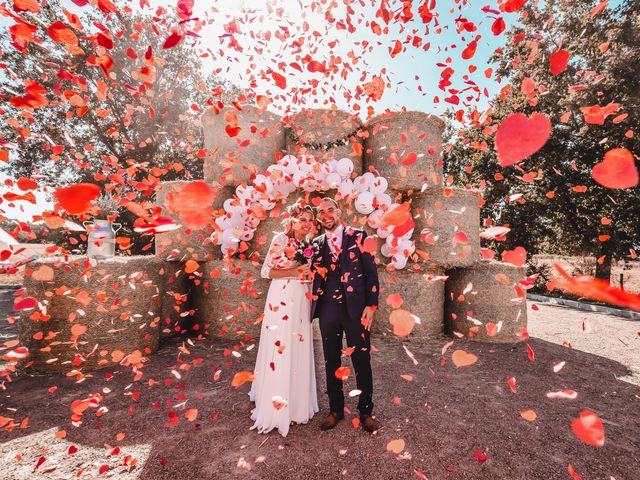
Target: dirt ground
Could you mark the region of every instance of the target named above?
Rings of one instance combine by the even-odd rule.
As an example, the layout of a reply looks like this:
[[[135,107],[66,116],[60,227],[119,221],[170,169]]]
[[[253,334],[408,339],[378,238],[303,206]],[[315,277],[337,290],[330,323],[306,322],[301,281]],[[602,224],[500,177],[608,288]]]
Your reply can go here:
[[[442,357],[441,348],[452,339],[443,337],[424,343],[389,338],[374,338],[375,413],[384,427],[373,437],[352,425],[353,412],[333,431],[321,432],[318,426],[327,407],[322,362],[317,365],[321,411],[309,424],[293,426],[285,439],[275,432],[263,436],[250,429],[249,383],[235,389],[229,384],[235,372],[252,369],[257,349],[238,346],[236,353],[225,356],[226,343],[195,342],[195,346],[178,339],[152,356],[141,380],[134,382],[130,369],[102,370],[78,384],[72,376],[22,377],[0,389],[0,415],[20,423],[28,416],[28,427],[0,431],[0,479],[52,478],[183,479],[420,479],[570,479],[568,464],[584,479],[634,480],[640,470],[640,386],[625,380],[637,381],[639,368],[640,322],[540,304],[535,312],[529,304],[531,345],[536,359],[528,359],[526,344],[494,345],[457,340]],[[604,447],[586,446],[572,432],[571,423],[584,408],[596,412],[605,427]],[[70,404],[99,391],[103,396],[101,416],[89,407],[79,428],[72,426]],[[476,364],[458,369],[451,363],[451,353],[458,348],[479,356]],[[565,389],[576,390],[577,399],[550,399],[545,394]],[[402,438],[405,449],[399,456],[387,451],[388,442]],[[534,410],[538,417],[532,422],[520,417],[524,410]],[[198,409],[197,419],[190,422],[184,417],[188,409]],[[506,380],[514,376],[518,390],[513,394]],[[567,364],[556,374],[552,367],[562,360]],[[57,430],[66,430],[66,438],[55,439]],[[347,407],[355,408],[356,398],[347,399]],[[346,390],[355,388],[352,375]],[[405,348],[415,356],[415,365]],[[216,381],[215,370],[223,372]],[[101,465],[109,468],[100,474]]]

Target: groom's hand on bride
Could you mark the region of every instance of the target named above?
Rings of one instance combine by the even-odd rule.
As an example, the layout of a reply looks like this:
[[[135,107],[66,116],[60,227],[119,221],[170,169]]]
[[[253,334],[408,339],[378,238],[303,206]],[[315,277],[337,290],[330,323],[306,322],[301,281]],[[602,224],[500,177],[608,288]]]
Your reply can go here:
[[[361,320],[361,324],[363,325],[366,330],[370,330],[373,321],[374,315],[375,307],[370,306],[366,306],[362,314]]]

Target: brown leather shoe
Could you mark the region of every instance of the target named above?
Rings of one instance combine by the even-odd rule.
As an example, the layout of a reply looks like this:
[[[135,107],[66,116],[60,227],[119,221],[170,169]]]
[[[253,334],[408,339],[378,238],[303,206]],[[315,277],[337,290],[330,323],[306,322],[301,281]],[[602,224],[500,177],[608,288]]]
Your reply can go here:
[[[332,412],[321,422],[320,426],[321,430],[325,431],[334,428],[340,420],[344,419],[344,412]]]
[[[370,415],[364,414],[360,416],[360,418],[362,427],[365,431],[369,433],[373,433],[377,431],[380,427],[379,423]]]

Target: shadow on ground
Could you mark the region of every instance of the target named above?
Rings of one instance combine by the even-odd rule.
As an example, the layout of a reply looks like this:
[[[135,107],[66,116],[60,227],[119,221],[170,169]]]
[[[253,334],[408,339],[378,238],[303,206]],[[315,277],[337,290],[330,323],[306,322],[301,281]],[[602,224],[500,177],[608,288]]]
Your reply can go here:
[[[36,471],[38,478],[69,478],[82,468],[93,479],[102,465],[110,467],[100,478],[181,479],[295,479],[373,479],[417,478],[415,468],[431,479],[566,479],[569,464],[585,479],[614,477],[619,480],[637,478],[640,446],[640,388],[615,378],[629,374],[627,368],[616,362],[536,339],[529,342],[535,353],[535,362],[528,359],[525,345],[492,345],[457,341],[446,354],[442,365],[441,347],[450,339],[435,339],[430,343],[405,343],[419,364],[414,365],[396,338],[374,340],[375,411],[384,428],[372,437],[351,424],[352,414],[333,431],[321,432],[318,425],[327,408],[323,367],[318,365],[321,412],[308,425],[294,425],[286,439],[273,432],[264,436],[250,430],[249,383],[237,389],[229,385],[234,372],[252,369],[257,349],[238,348],[239,358],[224,351],[229,345],[201,342],[192,347],[178,338],[160,350],[143,370],[144,378],[134,383],[131,370],[102,370],[80,383],[66,376],[20,377],[0,390],[0,415],[20,421],[29,416],[28,428],[0,431],[0,458],[3,464],[2,478],[37,478],[33,470],[39,458],[46,458]],[[571,432],[571,421],[585,408],[596,411],[605,426],[606,442],[602,449],[584,444]],[[72,427],[70,403],[97,392],[105,396],[100,405],[109,410],[96,417],[96,409],[87,410],[81,427]],[[478,355],[478,363],[457,370],[449,360],[452,349],[463,349]],[[569,388],[579,393],[575,400],[548,399],[545,393]],[[385,450],[389,440],[404,439],[406,454],[399,457]],[[532,408],[538,415],[534,422],[525,421],[519,413]],[[197,420],[190,422],[185,418],[185,410],[198,408]],[[515,377],[518,388],[514,395],[507,384],[508,377]],[[554,374],[553,365],[566,360],[565,368]],[[56,430],[66,430],[66,439],[54,439]],[[474,455],[477,449],[488,458],[482,463]],[[179,423],[166,427],[175,412]],[[354,409],[357,400],[351,397],[346,405]],[[218,381],[213,378],[217,368],[223,370]],[[68,454],[71,444],[79,451]],[[345,388],[356,388],[352,379]],[[413,375],[411,382],[400,375]],[[117,433],[126,435],[118,442]]]

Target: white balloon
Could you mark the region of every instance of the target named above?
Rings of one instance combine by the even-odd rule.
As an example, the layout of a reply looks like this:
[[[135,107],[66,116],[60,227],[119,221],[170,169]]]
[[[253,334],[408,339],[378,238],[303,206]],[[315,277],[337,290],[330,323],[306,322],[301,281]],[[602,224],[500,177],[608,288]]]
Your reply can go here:
[[[243,210],[243,206],[241,205],[239,201],[233,198],[229,198],[224,201],[223,206],[223,207],[225,211],[233,214],[234,213],[239,213]]]
[[[362,177],[369,188],[373,183],[374,182],[376,177],[373,173],[369,172],[367,172],[362,175]]]
[[[253,188],[249,186],[239,185],[236,188],[236,195],[241,199],[245,199],[250,197],[250,189],[252,189]]]
[[[414,229],[410,229],[410,230],[403,234],[402,236],[398,237],[398,240],[399,242],[405,240],[410,240],[413,235],[414,231]]]
[[[370,227],[376,229],[380,227],[381,221],[380,216],[382,215],[383,211],[379,209],[377,209],[372,212],[368,217],[367,222]]]
[[[385,192],[388,187],[388,181],[383,177],[376,177],[372,183],[370,189],[373,193],[377,194],[381,194]]]
[[[363,176],[358,176],[353,180],[353,184],[354,188],[357,192],[363,192],[368,190],[369,186],[368,182],[367,184],[367,179]]]
[[[300,188],[305,178],[305,174],[298,172],[297,172],[293,174],[292,180],[293,184],[296,188]]]
[[[391,230],[388,226],[387,228],[379,228],[377,229],[377,233],[378,237],[384,239],[388,239],[390,236]]]
[[[261,188],[262,191],[265,191],[270,194],[273,189],[273,185],[270,179],[265,176],[261,174],[260,174],[255,177],[253,184]]]
[[[346,199],[352,196],[354,192],[353,183],[350,179],[343,179],[338,188],[338,191],[341,197]]]
[[[221,235],[220,239],[222,243],[223,244],[227,244],[227,245],[237,241],[238,240],[238,236],[235,232],[236,229],[231,227],[224,230]]]
[[[341,177],[345,178],[349,178],[354,169],[353,161],[350,158],[344,157],[337,161],[336,167],[336,171]]]
[[[221,249],[224,256],[226,256],[230,254],[233,254],[236,249],[238,248],[239,244],[239,242],[233,242],[229,243],[224,243],[221,245]]]
[[[249,241],[253,238],[254,234],[254,229],[249,227],[250,226],[246,226],[242,227],[241,232],[239,236],[241,240],[245,241]]]
[[[404,256],[400,256],[398,257],[394,257],[393,260],[392,264],[394,268],[399,270],[404,268],[406,265],[408,258]]]
[[[373,205],[374,195],[370,192],[365,192],[360,193],[356,199],[354,205],[356,210],[360,213],[366,215],[370,214],[374,209]]]
[[[409,239],[403,239],[399,241],[398,245],[398,249],[401,255],[409,255],[415,252],[415,246],[413,242]]]
[[[259,226],[260,221],[258,218],[253,215],[248,215],[245,220],[245,224],[249,227],[253,229],[257,228],[258,224]]]
[[[376,194],[376,202],[379,208],[383,209],[383,210],[387,209],[391,206],[392,202],[391,198],[388,194],[384,193],[380,193],[382,194]]]
[[[332,172],[327,175],[325,179],[325,189],[329,190],[330,189],[334,189],[339,187],[341,183],[341,178],[339,174],[335,172]]]
[[[276,204],[276,202],[268,198],[261,198],[258,203],[266,210],[270,210],[274,208]]]
[[[298,171],[297,165],[298,161],[296,157],[292,155],[286,155],[280,160],[279,164],[286,173],[292,174]]]
[[[233,228],[238,228],[244,226],[245,222],[243,216],[239,213],[234,213],[229,217],[228,224],[229,226]]]
[[[390,257],[391,255],[391,250],[389,246],[386,243],[382,245],[380,249],[381,254],[386,257]]]

